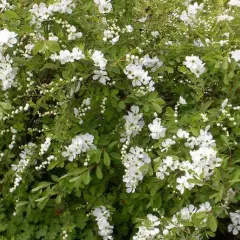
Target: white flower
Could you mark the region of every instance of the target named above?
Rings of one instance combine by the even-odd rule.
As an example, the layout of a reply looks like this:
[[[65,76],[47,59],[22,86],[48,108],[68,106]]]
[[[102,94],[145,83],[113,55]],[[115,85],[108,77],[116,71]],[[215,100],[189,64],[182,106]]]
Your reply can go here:
[[[198,40],[194,40],[194,46],[200,47],[204,47],[204,45],[201,39],[196,39]]]
[[[47,151],[51,144],[51,138],[47,137],[44,143],[42,145],[41,143],[41,148],[39,154],[40,155],[42,155]]]
[[[117,42],[119,41],[119,35],[115,36],[117,37],[112,38],[111,42],[113,45]]]
[[[85,58],[85,56],[82,51],[82,50],[76,47],[75,46],[72,50],[71,57],[75,60],[80,60]]]
[[[150,137],[151,135],[152,139],[157,139],[165,137],[166,127],[165,129],[162,125],[161,127],[161,119],[157,118],[155,118],[152,123],[148,125],[148,127],[151,132]]]
[[[229,41],[227,40],[220,40],[219,43],[222,47],[223,46],[226,44],[228,44]]]
[[[180,18],[186,25],[188,25],[193,26],[197,21],[197,14],[202,10],[204,5],[202,4],[198,5],[198,3],[196,2],[193,4],[189,4],[186,12],[185,10],[181,13]]]
[[[121,141],[130,140],[131,137],[135,137],[140,132],[144,125],[144,122],[142,118],[143,114],[141,113],[139,113],[139,107],[134,105],[131,107],[131,111],[128,111],[128,115],[127,115],[123,117],[125,120],[125,131],[122,135],[123,139],[121,139]]]
[[[234,6],[240,7],[240,0],[231,0],[227,3],[229,4],[227,5]]]
[[[227,106],[228,102],[228,101],[227,97],[222,103],[221,108],[223,109]]]
[[[182,105],[186,105],[187,103],[185,99],[181,96],[180,95],[179,103]]]
[[[29,164],[32,156],[33,154],[33,149],[35,146],[36,145],[31,142],[24,147],[24,148],[19,155],[20,159],[18,163],[19,164],[12,164],[12,169],[15,173],[14,185],[10,190],[10,192],[14,192],[19,185],[22,180],[22,178],[21,174],[25,171]]]
[[[235,211],[237,212],[230,212],[230,218],[232,222],[233,223],[228,226],[228,231],[233,233],[233,235],[238,235],[238,234],[240,231],[240,210]]]
[[[64,157],[68,157],[68,160],[72,162],[75,158],[83,152],[85,152],[89,149],[91,148],[94,149],[96,148],[94,144],[93,145],[94,136],[88,133],[87,133],[83,135],[77,135],[74,139],[73,137],[72,142],[68,147],[64,147],[66,148],[66,151],[62,152],[62,156]]]
[[[156,175],[156,177],[162,180],[167,176],[170,175],[170,172],[175,170],[178,169],[179,165],[179,161],[177,160],[172,160],[174,159],[170,156],[167,156],[161,163],[158,168]]]
[[[154,58],[150,58],[148,54],[144,56],[142,60],[143,67],[144,66],[148,68],[152,68],[151,71],[152,72],[154,72],[163,65],[163,62],[159,60],[156,56]]]
[[[106,85],[107,81],[110,81],[110,79],[107,75],[107,72],[103,70],[94,70],[94,74],[96,75],[93,76],[93,80],[99,80],[99,82],[105,85]]]
[[[143,70],[142,65],[138,64],[129,63],[126,67],[125,66],[124,72],[131,81],[132,79],[132,85],[135,86],[148,86],[148,90],[150,91],[154,91],[154,86],[153,88],[154,82],[150,80],[152,79],[149,75],[148,77],[148,72]]]
[[[225,21],[231,21],[235,18],[226,14],[223,15],[221,15],[217,16],[217,22],[223,21],[227,20]]]
[[[123,180],[126,184],[127,191],[128,193],[135,192],[136,187],[138,186],[139,181],[142,181],[145,174],[146,173],[142,172],[140,168],[146,164],[150,164],[151,160],[147,154],[146,154],[142,148],[136,147],[131,147],[129,153],[125,154],[123,159],[123,163],[125,167],[125,175],[123,176]]]
[[[131,25],[127,25],[126,28],[127,32],[131,33],[133,31],[133,27]]]
[[[240,50],[234,50],[236,51],[231,51],[230,53],[232,58],[237,62],[240,61]]]
[[[156,38],[157,37],[159,36],[159,32],[157,31],[153,31],[152,30],[151,35]]]
[[[167,152],[170,147],[176,143],[175,141],[169,138],[167,139],[163,142],[161,143],[163,144],[161,144],[163,148],[162,149],[161,151],[163,152],[166,151]]]
[[[10,8],[10,4],[6,1],[8,0],[1,0],[0,3],[0,7],[2,13],[4,11],[8,8]]]
[[[91,57],[94,62],[94,65],[98,67],[102,70],[105,70],[107,62],[108,61],[104,58],[104,54],[100,51],[96,50],[96,52],[95,50]]]
[[[205,65],[200,59],[198,56],[193,56],[193,55],[191,56],[186,56],[185,61],[183,63],[186,67],[190,69],[190,71],[196,75],[198,77],[206,70],[204,66]]]
[[[105,13],[109,13],[112,9],[112,7],[111,0],[94,0],[95,4],[97,4],[99,8],[99,12],[104,14]]]
[[[99,208],[95,208],[95,210],[93,212],[93,216],[97,217],[96,218],[97,223],[99,230],[99,232],[98,232],[101,237],[103,237],[104,240],[112,240],[113,226],[110,225],[108,221],[109,216],[110,218],[110,213],[106,208],[105,206],[100,206]]]
[[[82,51],[82,50],[76,47],[74,47],[71,52],[68,50],[61,50],[58,56],[56,53],[51,55],[50,58],[54,61],[58,60],[63,64],[70,62],[74,62],[76,60],[80,60],[85,58],[85,56]]]
[[[56,41],[56,42],[60,39],[56,36],[53,35],[49,36],[48,40],[49,39],[51,41]]]
[[[34,4],[30,10],[30,11],[32,15],[32,19],[30,24],[36,24],[37,29],[38,28],[41,26],[42,22],[46,21],[51,16],[56,12],[63,13],[71,14],[73,10],[74,7],[75,9],[75,3],[74,5],[73,0],[61,0],[57,2],[52,4],[51,3],[48,7],[45,3],[41,2],[38,6],[38,4]]]
[[[17,34],[14,32],[10,32],[8,29],[4,28],[4,29],[0,31],[0,46],[3,46],[5,44],[10,47],[14,47],[12,46],[17,43],[17,39],[16,38]]]
[[[148,214],[147,217],[147,221],[142,223],[142,226],[140,226],[138,232],[133,236],[133,240],[151,240],[155,239],[155,238],[159,233],[160,232],[159,228],[156,227],[160,225],[160,223],[159,218],[151,214]]]
[[[147,20],[147,16],[145,17],[143,17],[139,19],[137,20],[142,23],[146,21]]]
[[[70,32],[68,36],[68,40],[73,40],[81,38],[83,36],[82,32]]]
[[[194,184],[193,183],[189,183],[188,181],[189,179],[193,179],[193,178],[187,171],[185,175],[178,178],[177,178],[176,182],[177,180],[178,186],[177,184],[176,189],[178,189],[179,190],[181,194],[183,194],[186,188],[190,190],[194,187]]]
[[[7,57],[0,56],[0,79],[2,82],[2,89],[5,90],[9,89],[14,83],[14,79],[15,79],[17,73],[17,69],[16,67],[12,67],[12,63],[11,65],[12,60],[11,60],[9,55],[5,56]]]
[[[189,137],[189,133],[188,132],[181,129],[179,129],[177,133],[177,135],[179,138],[183,138],[187,139]]]
[[[200,207],[197,212],[206,212],[204,211],[208,212],[212,211],[212,207],[209,202],[206,202],[199,205],[199,207]]]

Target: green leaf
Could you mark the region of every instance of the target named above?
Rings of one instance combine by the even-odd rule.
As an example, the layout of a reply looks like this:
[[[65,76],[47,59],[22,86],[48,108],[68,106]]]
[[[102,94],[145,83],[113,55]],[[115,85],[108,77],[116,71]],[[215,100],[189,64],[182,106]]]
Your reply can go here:
[[[61,196],[62,195],[58,195],[55,200],[57,204],[60,204],[62,199]]]
[[[224,84],[228,85],[229,83],[228,75],[226,74],[225,73],[223,80]]]
[[[4,14],[5,17],[9,19],[20,19],[20,16],[15,12],[11,10],[6,10]]]
[[[19,201],[18,203],[17,201],[16,208],[17,209],[25,205],[29,204],[29,202],[27,201]]]
[[[31,190],[31,192],[36,192],[43,188],[45,188],[51,185],[52,184],[54,183],[48,182],[41,182],[37,187]]]
[[[216,219],[213,214],[210,214],[208,219],[209,227],[212,232],[216,232],[218,224]]]
[[[96,175],[99,179],[103,179],[101,178],[103,177],[101,168],[98,166],[97,166],[96,171]]]
[[[41,202],[49,198],[48,196],[43,196],[45,197],[42,197],[38,199],[34,200],[37,202]]]
[[[60,45],[55,41],[46,41],[46,45],[48,50],[53,53],[61,51],[60,50]]]
[[[101,153],[103,152],[99,149],[93,149],[88,151],[88,156],[89,154],[92,163],[99,163],[101,158]]]
[[[187,26],[182,22],[180,23],[178,23],[177,26],[179,29],[185,32],[188,30]]]
[[[5,110],[10,110],[11,108],[11,104],[7,102],[0,102],[0,108],[4,109]]]
[[[123,109],[125,109],[125,103],[122,101],[121,100],[118,104],[118,108]]]
[[[104,163],[106,166],[110,166],[111,161],[109,156],[107,152],[105,150],[104,152]]]
[[[224,58],[222,65],[222,68],[225,70],[229,69],[228,68],[228,58]]]
[[[155,103],[152,103],[152,104],[154,108],[157,113],[161,113],[162,111],[162,107]]]
[[[49,199],[49,196],[45,196],[45,197],[40,198],[34,201],[38,202],[37,206],[42,210],[45,206]]]
[[[43,41],[40,41],[36,42],[34,47],[32,51],[33,55],[35,55],[40,52],[44,49],[44,42]]]
[[[83,181],[85,185],[88,185],[90,181],[90,173],[88,170],[87,172],[83,174]]]

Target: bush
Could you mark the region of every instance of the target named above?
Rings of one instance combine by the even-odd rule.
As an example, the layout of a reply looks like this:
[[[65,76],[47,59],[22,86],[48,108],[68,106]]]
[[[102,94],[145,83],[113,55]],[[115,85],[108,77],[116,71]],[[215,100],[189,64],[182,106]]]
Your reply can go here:
[[[189,0],[75,0],[41,1],[14,0],[7,2],[2,0],[0,6],[1,11],[0,50],[0,78],[1,82],[0,99],[0,172],[1,176],[0,207],[0,235],[2,240],[53,239],[74,239],[95,240],[119,239],[149,240],[153,239],[188,240],[207,239],[215,236],[215,232],[230,233],[238,239],[240,228],[239,192],[240,167],[239,163],[240,113],[240,85],[239,14],[240,0],[193,1]]]

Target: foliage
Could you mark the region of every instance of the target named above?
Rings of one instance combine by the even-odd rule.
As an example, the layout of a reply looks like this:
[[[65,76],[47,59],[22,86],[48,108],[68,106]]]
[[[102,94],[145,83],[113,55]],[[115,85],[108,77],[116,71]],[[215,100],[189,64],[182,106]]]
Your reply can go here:
[[[1,0],[0,5],[1,12],[0,51],[0,153],[0,240],[23,240],[32,239],[82,239],[87,240],[110,239],[187,239],[191,240],[213,238],[217,230],[221,232],[230,232],[239,239],[240,225],[239,201],[240,181],[240,144],[240,98],[238,94],[240,90],[239,8],[240,2],[232,0],[193,1],[167,0],[59,0],[53,1]]]

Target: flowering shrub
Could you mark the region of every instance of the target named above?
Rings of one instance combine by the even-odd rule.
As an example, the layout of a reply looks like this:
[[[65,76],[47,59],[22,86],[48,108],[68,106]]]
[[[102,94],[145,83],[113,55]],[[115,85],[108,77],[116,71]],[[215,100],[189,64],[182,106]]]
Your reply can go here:
[[[116,239],[150,240],[155,239],[172,240],[185,239],[192,240],[213,238],[216,232],[232,235],[232,239],[239,239],[240,225],[239,193],[240,189],[240,96],[240,55],[239,42],[240,0],[193,1],[189,0],[50,0],[46,2],[21,0],[0,0],[1,23],[0,36],[0,207],[0,240],[67,239],[99,240]]]

